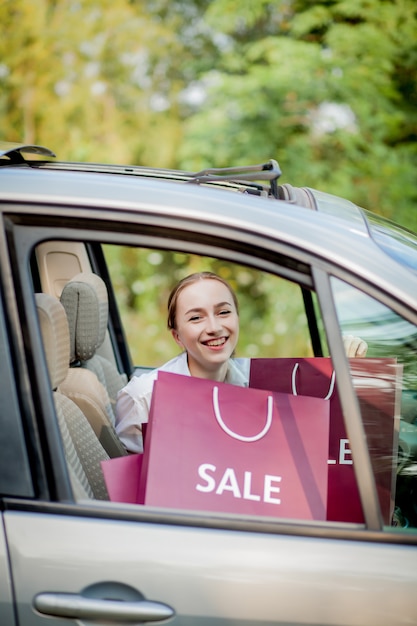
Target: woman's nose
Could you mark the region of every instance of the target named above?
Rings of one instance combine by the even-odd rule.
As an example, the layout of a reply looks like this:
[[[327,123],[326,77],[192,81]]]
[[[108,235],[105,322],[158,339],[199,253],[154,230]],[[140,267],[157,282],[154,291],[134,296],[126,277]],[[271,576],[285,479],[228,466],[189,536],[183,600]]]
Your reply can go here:
[[[206,331],[209,333],[214,333],[218,332],[222,330],[222,326],[220,322],[220,321],[216,315],[208,315],[207,318]]]

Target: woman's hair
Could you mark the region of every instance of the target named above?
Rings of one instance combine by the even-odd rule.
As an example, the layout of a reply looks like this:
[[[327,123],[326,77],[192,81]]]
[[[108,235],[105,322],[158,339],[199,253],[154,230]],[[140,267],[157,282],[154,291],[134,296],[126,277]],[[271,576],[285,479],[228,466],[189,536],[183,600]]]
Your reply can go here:
[[[178,298],[183,289],[189,285],[201,280],[217,280],[227,287],[232,296],[237,313],[239,312],[237,296],[231,286],[227,281],[216,274],[208,271],[201,272],[195,273],[187,276],[178,282],[171,292],[168,299],[168,314],[167,323],[168,329],[176,329],[176,313]]]

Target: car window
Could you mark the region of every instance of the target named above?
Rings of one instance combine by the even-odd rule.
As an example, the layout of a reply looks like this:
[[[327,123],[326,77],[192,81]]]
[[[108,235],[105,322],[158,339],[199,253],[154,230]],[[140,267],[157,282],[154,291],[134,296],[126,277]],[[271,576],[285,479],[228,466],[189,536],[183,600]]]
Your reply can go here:
[[[152,402],[153,418],[143,435],[144,462],[151,475],[146,484],[145,503],[157,506],[163,505],[212,510],[223,512],[263,514],[278,517],[300,517],[304,519],[326,519],[329,427],[328,402],[322,397],[304,399],[304,393],[292,390],[291,381],[294,368],[313,356],[312,328],[316,322],[313,308],[306,313],[306,303],[309,299],[299,283],[238,264],[216,258],[155,250],[106,246],[106,257],[135,369],[129,393],[122,392],[117,404],[118,434],[131,452],[142,452],[142,446],[128,430],[133,428],[132,414],[137,414],[136,420],[148,419],[141,404],[150,402],[139,391],[146,386],[146,377],[137,383],[145,367],[159,367],[182,353],[167,328],[167,302],[170,291],[177,281],[191,273],[209,270],[228,280],[238,296],[240,325],[239,338],[233,359],[244,371],[250,390],[234,389],[234,409],[231,416],[223,414],[228,401],[223,394],[230,390],[219,387],[217,405],[203,386],[198,407],[187,400],[181,405],[182,398],[193,397],[196,381],[178,381],[185,388],[180,392],[164,386],[160,373],[153,389]],[[256,445],[260,451],[256,468],[245,457],[251,449],[243,434],[245,450],[235,440],[241,435],[240,422],[233,424],[233,416],[242,413],[242,404],[250,405],[252,389],[267,397],[267,391],[291,397],[292,408],[301,439],[301,447],[297,450],[291,433],[267,432]],[[175,448],[179,457],[186,456],[192,448],[194,457],[201,457],[201,462],[185,473],[194,475],[194,485],[181,484],[182,498],[178,500],[172,485],[166,486],[167,494],[161,495],[156,483],[168,485],[167,478],[153,476],[166,467],[164,458],[168,452],[158,441],[157,425],[163,421],[166,429],[159,437],[175,440],[175,430],[187,432],[187,449],[183,451],[185,433],[174,446],[172,463],[176,465]],[[217,447],[211,439],[211,424],[215,432],[219,424],[230,438],[230,451],[222,458],[212,452]],[[206,411],[192,436],[185,420],[204,403]],[[258,415],[252,410],[252,419],[262,433],[263,405]],[[275,421],[285,420],[284,408],[276,409]],[[279,450],[269,444],[269,433],[279,440]],[[281,453],[287,460],[282,477],[279,470]],[[314,432],[310,432],[313,422],[305,418],[312,412],[317,423]],[[198,498],[183,496],[187,489],[197,491]],[[283,503],[291,499],[299,508],[285,508]],[[242,384],[237,376],[231,379],[238,387]],[[129,403],[132,395],[137,403],[133,408]],[[198,452],[201,439],[205,441],[204,448]],[[308,489],[304,484],[306,480],[311,483]],[[363,520],[361,512],[356,521]],[[317,455],[309,455],[314,448]],[[271,506],[260,507],[265,502]],[[169,429],[174,424],[174,433]]]
[[[247,378],[249,388],[290,397],[293,405],[307,403],[293,413],[315,416],[318,421],[309,424],[297,423],[298,438],[281,431],[280,437],[286,441],[285,453],[294,472],[291,478],[296,502],[304,502],[300,509],[280,514],[284,509],[274,508],[284,493],[280,474],[273,467],[264,469],[257,480],[251,466],[227,464],[220,469],[218,462],[206,457],[198,466],[194,489],[218,500],[225,494],[236,500],[251,502],[251,514],[361,524],[364,520],[340,398],[334,366],[329,357],[325,329],[316,294],[304,271],[289,281],[285,265],[281,276],[228,260],[165,249],[105,244],[103,248],[104,255],[99,263],[90,249],[92,268],[103,275],[110,298],[109,331],[116,310],[121,319],[121,330],[113,334],[114,365],[118,363],[117,352],[121,346],[130,353],[134,370],[117,373],[130,378],[139,378],[181,353],[166,326],[166,304],[171,287],[186,274],[209,269],[229,281],[239,298],[240,334],[234,357]],[[395,360],[402,365],[411,360],[412,350],[409,345],[414,329],[403,320],[356,290],[354,299],[343,282],[332,280],[342,335],[360,337],[368,343],[368,353],[360,368],[351,373],[356,390],[357,380],[372,379],[372,390],[376,385],[378,398],[389,395],[389,407],[370,411],[366,392],[359,394],[362,419],[366,422],[372,414],[374,424],[384,414],[383,442],[374,425],[366,432],[385,525],[416,526],[408,501],[412,483],[408,469],[399,481],[400,456],[404,455],[404,432],[412,421],[399,418],[397,387],[392,385],[392,376],[378,369],[377,359]],[[214,393],[208,401],[220,427],[249,440],[254,433],[242,430],[225,411],[225,397],[220,387],[215,406]],[[153,473],[157,481],[160,467],[165,473],[185,455],[166,446],[153,454],[158,470]],[[113,423],[102,438],[102,432],[95,431],[110,457],[115,448],[106,446],[117,430],[117,398],[121,385],[110,400]],[[115,476],[116,457],[101,465],[110,499],[127,498],[112,491],[111,483]],[[397,367],[395,377],[403,387],[402,400],[413,405],[414,382]],[[170,508],[191,509],[182,500],[175,502],[145,499],[143,488],[135,503]],[[195,510],[247,514],[249,509],[224,508],[211,501],[211,505],[195,505]],[[176,397],[163,412],[173,411],[171,423],[176,424],[181,410]],[[61,384],[58,390],[74,399],[80,394]],[[142,433],[149,441],[158,439],[151,427],[145,427]],[[403,339],[384,350],[387,338],[390,334]],[[267,400],[258,414],[268,419]],[[129,472],[141,477],[141,468],[131,466]],[[256,508],[256,502],[270,504],[269,510]],[[135,454],[118,463],[135,463]],[[165,432],[173,440],[178,437],[175,430]],[[123,475],[119,475],[116,487],[124,483]],[[77,360],[74,364],[78,376],[81,362]],[[107,340],[104,353],[109,358],[109,344]],[[101,477],[99,497],[103,497]],[[245,454],[239,453],[236,458],[245,458]],[[61,289],[53,296],[61,297]],[[194,445],[189,441],[188,452]]]
[[[385,472],[387,478],[392,471],[394,489],[392,496],[395,501],[394,524],[405,527],[417,527],[417,501],[416,497],[417,465],[417,328],[390,308],[366,294],[338,279],[332,278],[331,282],[340,325],[343,333],[361,336],[368,344],[367,360],[374,360],[388,363],[385,367],[387,372],[391,369],[391,378],[384,387],[382,368],[380,383],[388,397],[390,385],[397,385],[396,404],[394,429],[395,437],[391,439],[392,430],[386,412],[389,401],[382,399],[379,405],[375,405],[363,417],[366,427],[366,417],[373,423],[367,433],[368,439],[368,446],[372,453],[377,445],[381,445],[380,451],[373,455],[373,464],[376,480]],[[360,381],[355,386],[360,396]],[[372,394],[369,394],[369,402],[372,402]]]

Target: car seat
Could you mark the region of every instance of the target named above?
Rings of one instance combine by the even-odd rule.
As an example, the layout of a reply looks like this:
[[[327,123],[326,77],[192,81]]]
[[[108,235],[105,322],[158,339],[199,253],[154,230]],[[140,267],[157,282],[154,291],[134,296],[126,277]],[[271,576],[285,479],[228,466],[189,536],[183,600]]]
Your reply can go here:
[[[120,373],[112,362],[98,353],[105,340],[108,323],[108,295],[105,283],[98,275],[91,272],[83,272],[76,275],[66,283],[62,291],[60,299],[66,311],[70,330],[71,354],[71,366],[79,366],[94,372],[97,377],[107,391],[111,403],[107,408],[110,420],[114,426],[115,421],[114,410],[118,393],[126,384],[128,380],[126,375]]]
[[[127,451],[120,440],[113,425],[110,420],[107,408],[110,402],[106,390],[92,371],[80,367],[78,368],[70,368],[66,377],[59,385],[59,391],[75,403],[84,414],[101,444],[111,458],[126,455]]]
[[[75,403],[59,391],[59,386],[65,379],[69,371],[69,359],[70,351],[69,328],[64,308],[55,297],[42,293],[35,294],[37,310],[51,383],[58,421],[71,480],[75,495],[103,500],[109,499],[100,463],[110,457],[99,441],[86,417]]]

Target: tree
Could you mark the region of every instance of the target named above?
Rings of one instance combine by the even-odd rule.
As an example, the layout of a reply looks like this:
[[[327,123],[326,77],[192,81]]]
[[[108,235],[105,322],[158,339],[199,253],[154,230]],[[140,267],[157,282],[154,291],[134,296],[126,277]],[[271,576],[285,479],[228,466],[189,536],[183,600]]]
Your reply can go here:
[[[417,230],[417,197],[415,179],[417,160],[417,19],[415,2],[411,0],[357,0],[312,2],[308,0],[272,2],[236,2],[232,0],[214,0],[204,16],[213,27],[220,22],[229,37],[220,64],[201,79],[206,89],[206,100],[188,121],[186,135],[180,151],[181,164],[189,169],[200,169],[209,165],[222,166],[277,157],[284,172],[284,179],[296,186],[311,186],[346,197],[360,205],[383,214]]]
[[[0,21],[4,28],[0,40],[0,139],[44,144],[54,150],[61,159],[96,160],[166,166],[173,165],[176,149],[181,140],[181,121],[179,93],[183,92],[191,53],[189,44],[183,45],[180,34],[185,26],[185,15],[180,24],[177,16],[171,15],[165,22],[156,10],[150,13],[145,2],[132,2],[127,0],[1,0],[0,5]],[[182,59],[183,69],[178,69],[178,59]]]

